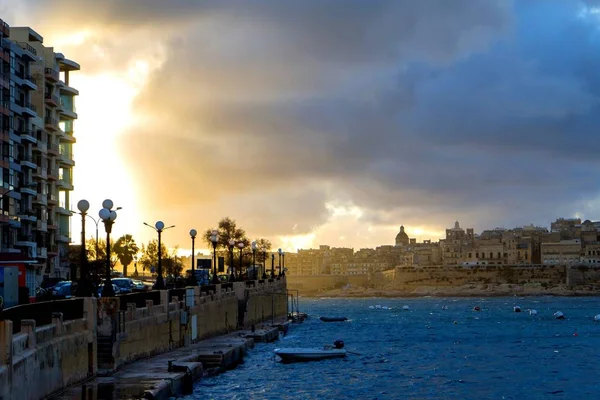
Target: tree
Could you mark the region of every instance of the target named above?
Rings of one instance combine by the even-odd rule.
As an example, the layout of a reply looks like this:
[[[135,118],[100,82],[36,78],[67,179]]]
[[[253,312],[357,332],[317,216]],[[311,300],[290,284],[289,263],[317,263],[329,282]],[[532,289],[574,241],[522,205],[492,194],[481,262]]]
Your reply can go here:
[[[165,257],[162,257],[162,266],[166,275],[171,275],[176,277],[180,276],[183,270],[184,266],[183,262],[183,258],[177,255],[178,249],[176,246],[170,253],[165,253]]]
[[[266,262],[265,257],[266,259],[266,254],[270,252],[272,246],[271,242],[268,239],[262,238],[256,240],[257,245],[256,262],[257,263],[261,264]]]
[[[106,258],[106,243],[103,239],[99,239],[97,248],[96,245],[96,241],[93,237],[86,240],[86,248],[88,256],[88,260],[101,260]]]
[[[117,257],[123,267],[123,275],[127,277],[127,268],[133,261],[135,255],[139,252],[139,248],[133,238],[131,234],[127,234],[120,237],[115,243],[113,250]]]
[[[249,243],[244,230],[238,227],[235,221],[228,217],[224,217],[219,221],[217,230],[218,232],[218,240],[217,249],[229,249],[229,243],[230,239],[234,239],[236,242],[242,241],[246,245]],[[205,242],[209,245],[209,248],[212,248],[212,243],[210,240],[212,229],[208,229],[204,234],[204,238]]]
[[[146,270],[150,271],[152,267],[157,268],[158,264],[158,241],[155,239],[150,241],[146,246],[142,245],[141,252],[141,257],[138,264],[141,264],[144,271]],[[168,252],[166,247],[164,243],[161,243],[161,251],[163,255],[168,256]],[[166,257],[162,257],[163,259]]]

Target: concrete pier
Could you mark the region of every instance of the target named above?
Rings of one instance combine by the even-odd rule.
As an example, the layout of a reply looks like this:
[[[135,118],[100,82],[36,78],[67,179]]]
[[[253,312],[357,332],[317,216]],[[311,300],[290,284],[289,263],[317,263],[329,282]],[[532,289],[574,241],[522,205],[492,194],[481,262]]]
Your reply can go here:
[[[105,377],[98,377],[49,398],[59,400],[89,400],[142,398],[149,399],[168,399],[179,395],[191,393],[193,383],[205,376],[212,376],[233,368],[242,362],[244,357],[250,349],[254,348],[255,342],[271,342],[278,339],[280,330],[285,321],[279,320],[273,325],[269,324],[257,326],[255,330],[242,330],[225,335],[203,340],[195,344],[125,365],[112,375]]]

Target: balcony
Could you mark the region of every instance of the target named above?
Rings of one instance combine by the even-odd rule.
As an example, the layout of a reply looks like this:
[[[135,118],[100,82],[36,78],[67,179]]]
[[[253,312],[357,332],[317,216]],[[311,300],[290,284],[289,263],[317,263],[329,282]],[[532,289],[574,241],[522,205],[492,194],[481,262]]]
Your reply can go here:
[[[50,142],[49,144],[48,142],[47,148],[48,154],[52,155],[57,156],[60,154],[59,147],[58,145],[52,142]]]
[[[64,207],[65,206],[61,204],[60,206],[56,208],[56,212],[61,215],[71,216],[72,215],[71,211]]]
[[[49,92],[46,92],[45,95],[45,101],[48,105],[56,107],[61,103],[59,97],[54,95]]]
[[[37,81],[33,76],[29,75],[24,75],[22,79],[23,79],[23,86],[25,86],[32,90],[37,90]]]
[[[45,128],[49,130],[56,131],[58,130],[58,122],[55,118],[49,117],[45,117],[44,120]]]
[[[52,168],[48,170],[48,180],[50,180],[57,181],[59,178],[59,172],[57,168]]]
[[[3,35],[7,37],[10,36],[10,28],[8,24],[2,20],[0,18],[0,31]]]
[[[29,154],[23,154],[21,155],[20,156],[20,163],[22,167],[26,167],[34,170],[37,169],[37,165],[33,162],[33,157]]]
[[[26,101],[21,103],[22,109],[22,113],[25,114],[29,115],[31,117],[36,117],[37,115],[37,108],[31,103]]]
[[[63,243],[70,243],[70,239],[69,237],[65,235],[59,234],[56,238],[58,242]]]
[[[23,141],[27,141],[34,144],[37,143],[37,139],[35,137],[35,131],[29,130],[22,130],[24,131],[19,131],[18,133]]]
[[[52,82],[56,82],[59,81],[59,72],[56,70],[55,69],[46,67],[44,70],[46,79]]]
[[[34,199],[34,203],[39,204],[46,206],[48,205],[47,196],[47,195],[42,193],[38,193]]]
[[[34,150],[43,154],[45,154],[48,152],[47,143],[43,141],[37,141],[37,142],[33,147]]]
[[[71,167],[75,166],[75,161],[73,160],[74,156],[73,153],[64,153],[64,152],[59,154],[59,159],[60,163]]]
[[[30,59],[30,61],[36,61],[37,59],[37,53],[36,49],[32,47],[32,46],[25,42],[17,42],[18,45],[24,50],[23,53],[23,57],[26,57]]]
[[[54,230],[58,229],[58,226],[54,220],[49,219],[47,222],[47,226],[49,230]]]
[[[47,169],[42,167],[37,167],[37,168],[34,172],[34,176],[38,178],[45,179],[47,179]]]
[[[43,247],[38,247],[37,250],[37,258],[41,258],[46,259],[48,256],[47,252],[47,248]]]
[[[18,212],[18,215],[22,222],[23,221],[37,222],[37,217],[33,211],[34,210],[22,210]]]
[[[54,194],[49,194],[48,197],[48,204],[53,206],[58,205],[58,196]],[[50,225],[50,220],[49,223]],[[54,229],[56,229],[55,227]]]
[[[37,243],[34,240],[33,235],[24,235],[20,234],[17,236],[17,240],[15,244],[16,246],[27,247],[37,247]]]
[[[60,179],[57,181],[57,185],[58,187],[63,189],[64,190],[74,190],[74,187],[71,181],[64,179]]]
[[[61,135],[60,140],[67,143],[72,143],[70,144],[76,143],[76,139],[73,135],[73,132],[65,132],[63,133],[65,134]]]
[[[37,219],[36,228],[39,231],[46,232],[48,228],[47,226],[47,222],[46,221],[38,220]]]
[[[35,188],[24,186],[26,187],[22,187],[19,189],[22,194],[26,194],[35,196],[37,194],[37,190]]]

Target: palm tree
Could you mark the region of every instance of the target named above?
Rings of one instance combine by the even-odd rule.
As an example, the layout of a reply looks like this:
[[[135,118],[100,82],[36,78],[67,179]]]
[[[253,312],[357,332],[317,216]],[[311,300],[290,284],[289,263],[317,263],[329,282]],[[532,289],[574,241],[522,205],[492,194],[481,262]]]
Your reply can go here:
[[[127,268],[133,261],[135,255],[139,252],[139,248],[136,243],[131,234],[127,234],[120,237],[116,242],[113,249],[114,252],[117,256],[120,262],[123,267],[123,275],[127,277]]]

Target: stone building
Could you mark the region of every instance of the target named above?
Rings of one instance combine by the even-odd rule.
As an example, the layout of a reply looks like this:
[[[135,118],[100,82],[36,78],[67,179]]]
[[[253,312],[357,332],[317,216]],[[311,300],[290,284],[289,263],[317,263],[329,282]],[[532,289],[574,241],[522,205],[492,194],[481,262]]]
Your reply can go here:
[[[399,233],[396,236],[395,241],[395,245],[398,246],[408,246],[410,241],[408,236],[403,225],[402,227],[401,225]]]

